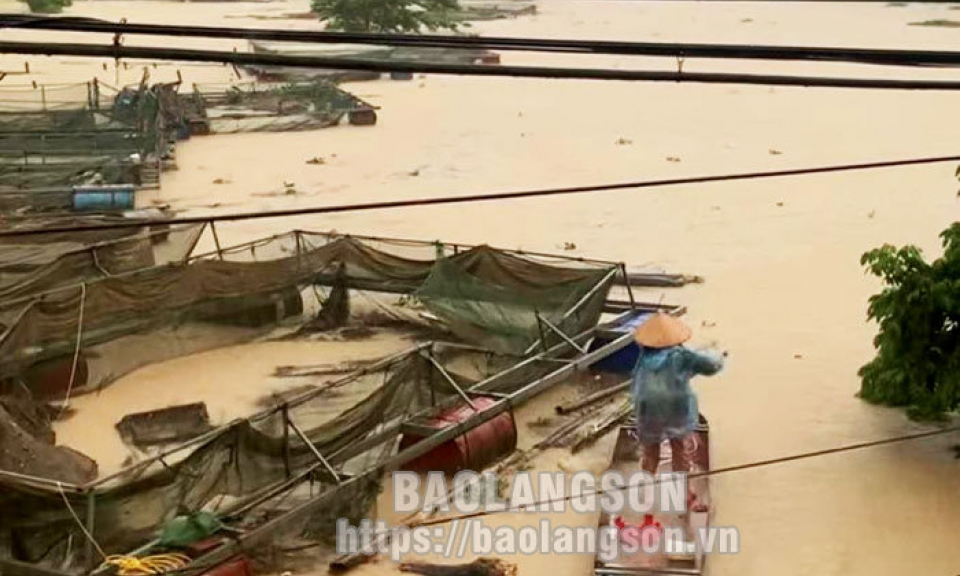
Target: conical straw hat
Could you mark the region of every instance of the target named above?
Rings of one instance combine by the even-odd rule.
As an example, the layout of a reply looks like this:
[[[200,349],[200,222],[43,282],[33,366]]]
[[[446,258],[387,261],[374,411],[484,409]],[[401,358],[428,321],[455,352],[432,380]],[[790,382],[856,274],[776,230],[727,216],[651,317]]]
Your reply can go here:
[[[635,332],[635,340],[644,347],[655,348],[664,348],[681,344],[687,341],[691,336],[691,329],[678,319],[663,312],[659,312],[639,326]]]

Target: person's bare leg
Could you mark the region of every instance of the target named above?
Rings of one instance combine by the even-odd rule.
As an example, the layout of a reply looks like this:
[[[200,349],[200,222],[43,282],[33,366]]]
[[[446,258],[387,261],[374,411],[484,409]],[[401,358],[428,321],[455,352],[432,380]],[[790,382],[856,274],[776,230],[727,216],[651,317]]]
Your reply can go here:
[[[686,436],[678,439],[670,439],[673,471],[689,474],[692,468],[691,455],[689,451],[691,440],[690,436]],[[706,512],[706,507],[704,503],[699,502],[691,484],[688,478],[688,504],[692,512]]]
[[[680,472],[689,473],[691,466],[688,451],[688,437],[683,437],[670,440],[671,452],[672,468],[674,472]]]
[[[642,458],[641,469],[651,475],[655,475],[659,466],[661,450],[661,443],[654,443],[652,444],[643,444],[642,449]]]

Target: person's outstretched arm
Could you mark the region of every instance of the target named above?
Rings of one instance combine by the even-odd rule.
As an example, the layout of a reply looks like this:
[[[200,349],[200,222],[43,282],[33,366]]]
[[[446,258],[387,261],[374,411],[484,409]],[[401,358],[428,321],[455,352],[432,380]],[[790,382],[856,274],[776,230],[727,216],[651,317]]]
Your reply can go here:
[[[691,371],[697,374],[709,376],[718,373],[723,367],[724,363],[723,356],[714,350],[697,351],[686,349],[687,357],[687,361]]]

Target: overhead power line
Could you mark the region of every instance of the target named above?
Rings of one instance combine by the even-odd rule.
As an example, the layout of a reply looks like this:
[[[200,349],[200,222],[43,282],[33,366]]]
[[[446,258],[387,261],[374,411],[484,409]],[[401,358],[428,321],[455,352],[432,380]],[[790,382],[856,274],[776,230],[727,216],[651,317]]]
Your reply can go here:
[[[688,479],[700,478],[776,465],[796,461],[809,459],[884,445],[911,441],[960,432],[960,426],[946,428],[883,439],[863,442],[825,449],[736,465],[688,474]],[[600,496],[607,493],[635,488],[643,488],[646,484],[639,482],[616,488],[601,489],[554,498],[542,499],[531,504],[535,507],[570,501],[585,496],[595,495]],[[492,510],[481,510],[477,512],[428,520],[412,524],[418,527],[442,524],[496,514],[522,511],[522,507]],[[663,482],[659,477],[653,480],[654,485]]]
[[[245,65],[276,66],[337,70],[349,70],[379,72],[429,73],[472,76],[664,82],[687,82],[717,84],[748,84],[752,85],[919,90],[960,90],[960,81],[907,80],[738,74],[732,73],[701,73],[585,68],[456,64],[330,57],[251,53],[155,47],[131,47],[114,44],[104,45],[36,42],[0,42],[0,53],[31,55],[51,55],[119,59],[136,59],[199,62],[218,62],[241,66]]]
[[[950,51],[747,45],[718,44],[634,42],[560,39],[548,38],[484,37],[443,35],[385,34],[223,27],[117,23],[98,19],[74,17],[42,17],[27,15],[0,15],[0,27],[130,35],[148,35],[321,43],[380,45],[418,47],[502,50],[619,55],[733,59],[794,60],[844,62],[905,66],[960,66],[960,52]]]
[[[0,230],[0,237],[10,237],[139,227],[160,224],[172,225],[285,217],[437,205],[543,197],[633,189],[647,189],[670,186],[759,179],[850,171],[960,161],[960,155],[932,157],[778,170],[651,180],[583,186],[438,197],[303,208],[165,219],[144,219],[128,222],[108,222],[77,226],[55,226],[33,229],[18,229]]]

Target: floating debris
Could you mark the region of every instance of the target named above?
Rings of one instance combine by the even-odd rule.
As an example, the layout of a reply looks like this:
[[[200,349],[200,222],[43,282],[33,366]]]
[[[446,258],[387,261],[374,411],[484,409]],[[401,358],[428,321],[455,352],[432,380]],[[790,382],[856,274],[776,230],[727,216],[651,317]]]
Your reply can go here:
[[[212,184],[222,185],[223,184],[227,184],[231,183],[231,181],[227,179],[221,178],[217,178],[212,181]]]
[[[934,19],[918,22],[912,22],[908,25],[913,26],[933,27],[954,28],[960,28],[960,21],[945,19]]]
[[[517,566],[499,559],[487,558],[479,558],[468,564],[445,565],[415,562],[401,563],[398,569],[402,572],[415,573],[427,576],[517,576]]]
[[[527,423],[528,427],[535,428],[541,428],[548,427],[553,425],[553,419],[547,416],[541,416],[536,419]]]
[[[770,149],[769,152],[770,155],[782,155],[782,151],[774,149]]]
[[[181,405],[127,415],[115,425],[124,442],[138,446],[149,446],[182,442],[203,434],[212,428],[206,407],[203,402]]]
[[[617,139],[616,144],[619,145],[632,145],[632,140],[625,138],[622,137]]]
[[[665,159],[669,162],[674,162],[676,163],[681,162],[681,159],[678,157],[673,156],[669,156]]]
[[[326,164],[326,160],[321,156],[317,156],[312,158],[311,158],[306,161],[306,164],[311,165],[322,165]]]

